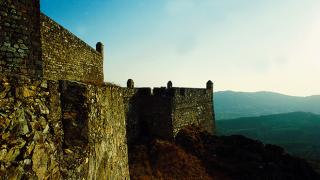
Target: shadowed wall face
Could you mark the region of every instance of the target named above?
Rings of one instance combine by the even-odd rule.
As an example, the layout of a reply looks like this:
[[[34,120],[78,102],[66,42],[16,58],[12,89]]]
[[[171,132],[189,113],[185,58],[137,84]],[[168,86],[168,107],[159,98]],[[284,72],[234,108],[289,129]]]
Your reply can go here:
[[[181,128],[192,125],[198,126],[213,134],[215,133],[215,123],[213,105],[213,88],[202,89],[192,88],[154,88],[152,91],[151,88],[123,88],[125,110],[126,114],[127,130],[127,137],[129,145],[145,137],[173,140]]]
[[[61,26],[45,15],[41,13],[41,32],[42,50],[42,54],[44,73],[44,77],[49,79],[56,80],[64,79],[65,80],[75,80],[83,82],[102,83],[103,81],[103,55],[100,53],[103,53],[103,45],[100,43],[98,47],[99,52],[94,49],[81,40],[70,32]]]
[[[20,1],[2,0],[0,3],[0,67],[0,73],[5,75],[12,74],[28,75],[34,77],[42,77],[41,45],[40,36],[40,15],[39,0],[28,0]]]

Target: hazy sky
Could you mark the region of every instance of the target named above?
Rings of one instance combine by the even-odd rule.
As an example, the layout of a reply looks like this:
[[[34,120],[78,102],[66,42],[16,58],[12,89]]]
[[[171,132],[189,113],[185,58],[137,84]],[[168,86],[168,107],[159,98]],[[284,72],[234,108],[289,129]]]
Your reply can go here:
[[[66,0],[41,0],[42,11],[92,46],[98,41],[102,41],[105,45],[105,53],[104,72],[106,81],[113,82],[124,86],[128,78],[134,79],[136,86],[165,86],[168,80],[173,81],[173,86],[200,87],[205,87],[206,81],[210,79],[214,81],[216,90],[255,91],[268,90],[293,95],[305,96],[320,93],[320,0],[314,0]]]

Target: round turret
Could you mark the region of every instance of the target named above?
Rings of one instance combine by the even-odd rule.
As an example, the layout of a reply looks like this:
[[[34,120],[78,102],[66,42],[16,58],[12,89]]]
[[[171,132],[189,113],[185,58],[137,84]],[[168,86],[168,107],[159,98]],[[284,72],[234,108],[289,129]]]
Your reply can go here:
[[[167,86],[168,90],[169,89],[173,87],[173,85],[172,81],[168,81]]]
[[[213,90],[213,82],[210,80],[209,80],[206,85],[206,89],[209,90]]]
[[[127,84],[127,88],[133,89],[134,87],[134,81],[132,79],[128,79]]]
[[[96,51],[99,52],[103,57],[104,55],[104,46],[102,42],[98,42],[96,45]]]

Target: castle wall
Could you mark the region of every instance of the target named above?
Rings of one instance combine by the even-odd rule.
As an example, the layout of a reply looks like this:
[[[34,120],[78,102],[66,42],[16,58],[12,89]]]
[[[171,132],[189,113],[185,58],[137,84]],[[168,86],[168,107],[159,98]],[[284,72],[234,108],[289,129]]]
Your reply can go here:
[[[137,89],[127,88],[122,88],[123,100],[125,116],[126,124],[126,132],[128,145],[135,142],[139,139],[141,130],[141,128],[139,120],[139,111],[138,113],[139,108],[136,95],[137,93]]]
[[[62,175],[59,168],[63,165],[62,147],[63,135],[61,119],[60,97],[58,92],[59,86],[57,82],[44,80],[36,81],[15,76],[0,77],[0,168],[0,177],[4,179],[61,179]]]
[[[86,104],[87,96],[86,97],[87,86],[83,84],[77,82],[65,81],[60,81],[59,85],[61,105],[62,116],[61,120],[64,134],[63,142],[62,146],[63,150],[63,168],[69,172],[65,176],[66,179],[80,179],[84,177],[88,177],[89,171],[89,167],[88,163],[89,159],[89,140],[88,119],[88,108]]]
[[[40,36],[40,15],[39,0],[26,0],[22,1],[8,0],[2,0],[0,3],[0,74],[5,75],[14,74],[27,75],[35,77],[39,77],[42,76],[41,45]]]
[[[93,85],[89,85],[72,81],[60,81],[63,120],[64,138],[65,140],[63,148],[69,150],[64,152],[65,165],[71,165],[66,167],[71,173],[68,174],[68,178],[75,179],[81,179],[84,177],[88,179],[129,179],[128,158],[126,135],[126,129],[123,99],[121,92],[121,88],[113,85],[103,85],[99,86]]]
[[[137,94],[138,98],[139,114],[139,118],[142,132],[142,136],[147,136],[154,137],[162,139],[172,140],[172,127],[171,110],[172,112],[171,97],[166,93],[168,93],[165,88],[160,90],[161,89],[154,88],[151,95],[151,88],[147,94],[144,90],[143,93],[138,92],[144,89],[139,89]]]
[[[54,21],[45,15],[41,13],[41,31],[42,53],[44,76],[46,78],[56,80],[75,80],[83,82],[103,82],[103,55],[88,45],[70,32]]]
[[[88,85],[70,81],[34,80],[17,76],[0,77],[0,177],[7,179],[83,179],[129,179],[128,159],[125,118],[123,100],[121,93],[120,87],[106,85],[100,86]]]
[[[159,88],[155,88],[152,93],[150,88],[123,88],[125,110],[126,114],[127,132],[127,137],[129,145],[138,141],[145,138],[159,138],[163,139],[172,140],[173,135],[172,134],[171,105],[170,96],[168,96],[166,89]]]
[[[89,137],[89,146],[90,150],[89,163],[89,174],[88,179],[129,179],[128,155],[126,133],[126,126],[123,99],[121,88],[113,85],[95,86],[89,85],[87,93],[88,119]]]
[[[133,81],[128,82],[130,88],[122,88],[112,85],[103,85],[103,44],[97,43],[97,51],[45,15],[40,13],[39,0],[0,1],[0,128],[0,176],[9,179],[129,179],[128,156],[127,145],[145,138],[157,138],[173,140],[175,135],[182,127],[193,124],[206,128],[210,132],[214,132],[214,118],[212,94],[212,89],[194,89],[172,88],[172,82],[169,88],[134,88]]]
[[[212,89],[182,88],[154,88],[153,90],[150,88],[123,88],[124,100],[126,116],[128,141],[129,144],[134,143],[140,139],[146,137],[165,139],[172,141],[181,128],[191,125],[199,126],[211,133],[215,133],[215,124],[213,106],[213,94]]]
[[[207,89],[185,88],[173,88],[174,93],[173,100],[173,117],[172,117],[174,132],[175,136],[179,131],[179,130],[185,126],[191,125],[195,125],[205,129],[209,132],[214,133],[215,129],[214,113],[213,108],[213,94],[212,90]]]

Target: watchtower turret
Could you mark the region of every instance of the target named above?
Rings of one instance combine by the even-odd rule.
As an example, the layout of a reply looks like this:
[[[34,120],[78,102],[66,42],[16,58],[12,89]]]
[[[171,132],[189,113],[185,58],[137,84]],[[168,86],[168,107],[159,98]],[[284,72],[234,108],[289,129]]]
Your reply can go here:
[[[172,81],[168,81],[167,86],[168,89],[170,89],[174,86],[173,85]]]
[[[206,89],[209,90],[213,91],[213,82],[210,80],[209,80],[206,85]]]
[[[134,87],[134,81],[132,79],[128,79],[127,84],[127,88],[133,89]]]

